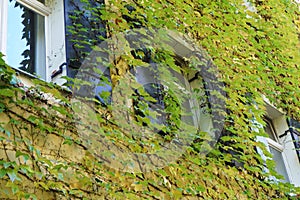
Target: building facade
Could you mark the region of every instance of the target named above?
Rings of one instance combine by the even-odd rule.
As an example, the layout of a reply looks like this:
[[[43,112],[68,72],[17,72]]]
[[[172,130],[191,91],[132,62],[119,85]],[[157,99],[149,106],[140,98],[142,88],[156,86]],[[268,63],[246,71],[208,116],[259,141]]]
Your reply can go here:
[[[1,0],[0,5],[0,49],[6,63],[16,70],[18,80],[23,83],[21,87],[29,88],[33,85],[32,80],[37,79],[62,85],[67,82],[62,76],[73,78],[80,73],[80,67],[86,62],[87,52],[93,51],[92,46],[100,44],[108,37],[109,24],[107,19],[100,20],[87,10],[85,1],[64,0]],[[273,160],[275,164],[274,169],[282,177],[276,177],[268,174],[267,180],[274,184],[289,183],[296,187],[300,186],[300,144],[296,121],[289,118],[288,114],[272,105],[267,98],[263,97],[265,106],[264,125],[251,119],[254,132],[260,132],[264,129],[265,134],[257,134],[256,140],[264,144],[266,149],[255,147],[255,151],[259,154],[264,163],[260,170],[269,174],[268,160]],[[206,78],[198,79],[203,74],[191,73],[183,74],[182,70],[176,73],[172,71],[171,74],[176,78],[172,85],[164,85],[155,78],[157,72],[147,69],[139,68],[131,72],[144,89],[156,102],[151,104],[143,99],[139,92],[133,92],[129,94],[135,96],[137,100],[127,104],[137,116],[159,125],[164,125],[178,130],[179,128],[167,119],[172,119],[172,115],[162,114],[158,117],[149,117],[145,114],[138,111],[137,105],[141,103],[147,104],[150,112],[155,111],[164,113],[168,108],[163,94],[164,88],[173,88],[174,82],[178,81],[176,87],[182,86],[185,90],[173,90],[179,93],[186,90],[190,91],[201,88],[217,88],[212,84],[206,84]],[[209,111],[200,112],[201,109],[215,109],[214,105],[221,102],[211,100],[207,93],[203,93],[204,99],[188,99],[183,104],[191,110],[192,116],[183,117],[187,124],[192,126],[201,127],[203,132],[208,132],[218,126],[213,119],[204,113]],[[171,167],[159,185],[164,185],[168,189],[163,189],[156,194],[150,194],[152,190],[150,187],[156,188],[155,184],[146,186],[141,186],[134,181],[128,190],[138,193],[148,187],[149,193],[143,197],[153,197],[180,198],[188,193],[187,198],[192,198],[193,192],[183,190],[178,197],[172,195],[177,194],[176,177],[181,175],[174,175],[174,180],[168,179],[172,173]],[[106,79],[92,74],[86,81],[95,78],[94,83],[98,86],[93,89],[89,88],[88,97],[95,97],[100,104],[106,106],[111,103],[112,93],[112,88],[110,84],[115,82],[115,75],[110,71],[105,71],[100,67]],[[84,195],[90,194],[89,198],[98,198],[97,195],[104,194],[91,187],[94,183],[89,183],[87,187],[80,184],[80,178],[75,181],[75,185],[70,184],[66,190],[76,193],[77,187]],[[46,135],[44,139],[49,146],[43,146],[51,157],[61,140],[50,134]],[[184,42],[173,37],[180,47],[180,51],[185,52],[179,57],[176,61],[180,66],[187,65],[185,61],[189,54],[184,51],[190,47]],[[70,154],[69,163],[77,160],[86,161],[84,157],[85,148],[78,144],[79,148]],[[99,182],[103,185],[120,180],[115,177],[106,176],[109,181],[102,180],[98,173],[94,181]],[[90,1],[89,6],[95,9],[103,10],[104,2],[100,1]],[[50,196],[58,190],[61,196],[64,190],[54,186],[47,195],[51,198],[60,198]],[[210,196],[209,192],[200,192],[203,188],[194,192],[195,197],[200,194],[198,198]],[[121,16],[126,22],[135,21],[137,28],[141,26],[138,21]],[[206,187],[215,187],[209,185],[209,181],[196,180]],[[86,96],[88,89],[80,90],[75,94]],[[73,181],[71,171],[65,170],[67,179]],[[156,67],[155,62],[145,56],[143,61],[153,63],[152,68]],[[67,157],[70,150],[64,146],[62,156]],[[225,193],[227,198],[235,196],[232,187],[229,193]],[[107,101],[99,92],[109,92]],[[216,190],[220,192],[226,187],[231,187],[224,184]],[[159,134],[165,136],[169,132],[160,130]],[[10,152],[9,157],[13,162],[15,154]],[[218,141],[222,135],[221,130],[216,136]],[[44,186],[45,191],[49,191],[50,186]],[[87,177],[90,169],[81,177]],[[126,10],[130,13],[132,8],[128,6]],[[146,85],[155,79],[155,84]],[[25,107],[21,107],[22,112],[27,112]],[[216,172],[222,181],[221,172]],[[9,122],[8,114],[4,119]],[[98,85],[101,79],[105,83]],[[142,49],[143,54],[149,50]],[[114,21],[116,25],[122,21]],[[211,196],[218,197],[214,192]],[[60,128],[63,128],[63,124],[59,124]],[[224,120],[218,117],[217,121]],[[246,177],[251,179],[249,173]],[[120,96],[114,96],[116,100]],[[47,110],[51,108],[48,104]],[[250,190],[245,188],[244,192]],[[76,196],[80,198],[81,193]],[[125,118],[121,113],[121,118]],[[192,179],[187,179],[192,183]]]

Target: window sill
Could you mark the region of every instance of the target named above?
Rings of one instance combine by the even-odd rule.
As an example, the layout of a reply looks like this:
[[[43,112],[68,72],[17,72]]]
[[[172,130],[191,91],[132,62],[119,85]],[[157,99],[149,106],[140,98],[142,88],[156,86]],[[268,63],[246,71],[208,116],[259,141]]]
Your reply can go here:
[[[39,77],[37,76],[24,71],[16,68],[11,68],[16,71],[16,79],[17,81],[16,86],[19,87],[26,89],[31,88],[36,86],[35,82],[36,82],[40,81],[45,83],[46,84],[42,84],[47,87],[47,82]],[[50,83],[55,85],[55,89],[62,93],[63,96],[67,96],[72,94],[72,92],[68,87],[57,85],[59,84],[52,83]],[[50,87],[49,88],[50,90]]]

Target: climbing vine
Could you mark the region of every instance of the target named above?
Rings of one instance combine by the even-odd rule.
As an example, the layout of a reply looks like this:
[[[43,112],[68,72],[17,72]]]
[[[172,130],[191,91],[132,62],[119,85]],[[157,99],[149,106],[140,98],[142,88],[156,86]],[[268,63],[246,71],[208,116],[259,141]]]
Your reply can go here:
[[[68,63],[72,71],[72,78],[67,77],[66,89],[34,79],[35,87],[21,87],[14,72],[0,57],[0,130],[1,134],[0,173],[1,183],[0,196],[9,199],[15,197],[21,199],[172,199],[190,198],[209,199],[293,199],[299,193],[299,189],[290,184],[269,180],[270,175],[282,178],[274,171],[274,162],[265,162],[257,152],[257,146],[269,155],[264,145],[256,141],[257,136],[267,136],[263,129],[265,111],[263,95],[269,99],[272,104],[286,112],[288,116],[300,120],[299,106],[299,5],[292,0],[246,1],[239,0],[221,1],[174,1],[170,0],[154,1],[126,1],[112,0],[107,2],[84,0],[70,0],[73,10],[69,11],[68,18],[71,22],[67,29],[68,46],[73,49]],[[221,110],[224,122],[214,146],[210,142],[209,134],[200,129],[194,132],[192,141],[176,159],[166,163],[159,156],[151,161],[157,161],[157,168],[138,171],[121,170],[127,163],[119,166],[116,160],[106,160],[114,156],[128,156],[123,152],[131,152],[149,154],[156,151],[163,145],[169,145],[178,135],[193,131],[195,127],[181,120],[185,114],[187,119],[191,114],[177,108],[185,103],[185,91],[191,91],[190,96],[199,101],[206,114],[217,114],[211,104],[218,102],[224,102],[225,109]],[[156,48],[160,41],[147,42],[159,30],[174,30],[193,39],[194,45],[201,46],[203,56],[186,57],[180,58],[167,48],[161,49]],[[144,86],[134,81],[138,73],[159,74],[166,74],[164,82]],[[199,76],[197,66],[201,66],[220,83],[217,91],[209,90],[209,84]],[[150,46],[136,46],[135,40],[127,35],[121,39],[116,36],[121,33],[126,33],[133,29],[148,30],[137,35]],[[118,46],[101,45],[106,39],[116,37],[128,50],[123,55],[109,54],[118,50]],[[144,135],[135,127],[149,128],[152,122],[156,122],[152,130],[162,130],[155,134]],[[197,86],[188,90],[180,89],[182,84],[194,79],[198,79]],[[132,122],[128,126],[114,116],[125,113]],[[156,67],[155,63],[161,63],[168,67],[169,71],[148,71]],[[130,95],[130,106],[121,98],[127,91]],[[101,82],[90,81],[90,77],[97,77]],[[180,80],[176,86],[165,83]],[[114,107],[121,105],[120,112],[115,112]],[[127,81],[122,82],[124,75],[128,75]],[[118,91],[117,96],[112,95],[112,91]],[[85,120],[89,115],[94,121]],[[205,61],[209,68],[200,64]],[[137,159],[136,163],[141,164],[142,159]],[[214,127],[221,118],[213,122]],[[97,146],[93,145],[93,141],[98,141]],[[97,88],[105,93],[97,93]],[[86,138],[86,133],[93,133]],[[87,66],[82,72],[82,66]],[[111,155],[111,148],[115,154]]]

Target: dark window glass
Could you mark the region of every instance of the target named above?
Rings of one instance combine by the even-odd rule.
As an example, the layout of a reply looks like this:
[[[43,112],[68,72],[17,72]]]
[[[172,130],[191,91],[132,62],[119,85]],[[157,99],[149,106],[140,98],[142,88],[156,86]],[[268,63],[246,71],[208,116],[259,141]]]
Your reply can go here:
[[[74,78],[86,57],[89,55],[92,50],[92,47],[100,44],[106,36],[106,31],[105,22],[101,18],[101,11],[104,5],[104,0],[95,1],[95,0],[80,1],[78,0],[65,0],[64,3],[65,14],[66,34],[66,44],[67,70],[67,76]],[[93,11],[85,9],[86,5],[88,7],[93,7]]]

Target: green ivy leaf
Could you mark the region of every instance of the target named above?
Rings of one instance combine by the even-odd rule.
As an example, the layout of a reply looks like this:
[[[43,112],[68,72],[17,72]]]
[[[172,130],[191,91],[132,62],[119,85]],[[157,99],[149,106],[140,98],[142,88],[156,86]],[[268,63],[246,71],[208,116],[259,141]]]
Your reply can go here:
[[[2,178],[6,175],[7,171],[6,169],[2,168],[0,170],[0,178]]]
[[[0,89],[0,96],[11,97],[15,96],[14,95],[14,90],[13,90],[9,88],[4,88],[6,89]]]
[[[2,164],[5,169],[6,169],[11,166],[11,162],[5,162],[5,160]]]
[[[13,194],[16,194],[19,190],[19,189],[18,185],[15,184],[14,183],[11,187]]]
[[[17,175],[16,171],[12,169],[8,169],[10,170],[7,170],[7,174],[12,182],[13,182],[18,178]]]
[[[24,153],[18,150],[16,152],[16,158],[20,157],[21,155],[24,159],[25,163],[27,162],[30,157],[27,153]]]

